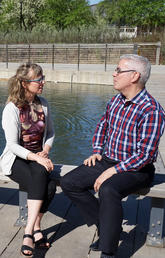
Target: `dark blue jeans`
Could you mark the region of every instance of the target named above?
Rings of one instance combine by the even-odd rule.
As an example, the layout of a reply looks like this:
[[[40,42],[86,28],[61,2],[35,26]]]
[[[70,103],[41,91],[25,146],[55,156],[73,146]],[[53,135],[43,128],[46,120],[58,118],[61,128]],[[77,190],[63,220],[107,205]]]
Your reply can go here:
[[[120,237],[122,221],[123,219],[123,212],[121,200],[125,197],[139,189],[149,186],[153,180],[154,174],[155,169],[153,164],[149,164],[147,165],[139,171],[135,172],[129,172],[131,171],[116,174],[102,183],[99,192],[99,198],[97,198],[93,195],[92,191],[95,181],[102,172],[116,164],[117,163],[109,159],[104,155],[101,161],[96,161],[96,165],[90,167],[83,165],[78,167],[64,176],[61,180],[61,186],[64,192],[77,206],[80,210],[88,226],[95,224],[97,227],[99,224],[99,249],[104,252],[109,253],[116,253]]]

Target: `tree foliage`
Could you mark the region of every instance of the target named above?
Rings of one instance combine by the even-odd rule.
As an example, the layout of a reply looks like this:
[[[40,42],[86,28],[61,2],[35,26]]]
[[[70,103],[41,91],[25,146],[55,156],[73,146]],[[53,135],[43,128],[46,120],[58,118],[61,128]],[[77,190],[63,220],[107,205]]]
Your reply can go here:
[[[114,24],[118,26],[125,25],[136,26],[147,27],[152,29],[155,27],[160,26],[164,26],[165,24],[165,1],[163,0],[109,0],[105,0],[99,4],[98,7],[98,11],[99,15],[103,16],[107,23],[110,24]]]
[[[119,27],[123,25],[136,26],[147,29],[149,31],[160,26],[165,26],[165,0],[104,0],[98,4],[97,12],[93,14],[90,9],[89,2],[88,0],[0,0],[0,30],[4,33],[11,31],[17,31],[19,30],[28,32],[35,31],[43,31],[50,30],[63,31],[66,29],[71,30],[73,27],[78,33],[83,30],[92,25],[95,27],[101,28],[104,26],[115,25]]]
[[[42,22],[55,27],[57,29],[63,29],[69,27],[75,27],[79,28],[82,26],[87,26],[94,23],[95,19],[90,10],[90,8],[87,1],[85,0],[47,0],[46,3],[47,1],[45,8],[41,13],[41,18]]]
[[[4,29],[11,30],[20,28],[22,30],[27,30],[31,31],[36,25],[41,24],[54,27],[54,29],[63,29],[69,27],[75,27],[79,28],[83,26],[87,26],[93,24],[95,21],[94,17],[91,11],[87,0],[27,0],[2,0],[0,10],[0,27]]]
[[[9,30],[21,28],[21,29],[30,30],[37,24],[39,17],[39,11],[43,8],[45,4],[45,0],[2,0],[1,4],[0,15],[1,28],[5,28]]]

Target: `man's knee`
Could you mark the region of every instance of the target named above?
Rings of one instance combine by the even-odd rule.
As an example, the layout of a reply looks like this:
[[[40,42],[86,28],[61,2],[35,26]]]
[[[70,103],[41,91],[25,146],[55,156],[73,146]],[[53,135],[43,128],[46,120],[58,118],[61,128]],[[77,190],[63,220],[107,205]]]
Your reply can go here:
[[[88,171],[89,167],[84,165],[80,165],[80,166],[75,168],[75,169],[71,171],[61,178],[60,183],[62,190],[63,188],[64,193],[65,191],[82,192],[83,190],[88,188],[90,183],[90,176],[88,176]],[[91,184],[93,185],[93,180]]]
[[[48,184],[48,200],[52,200],[56,192],[56,184],[54,180],[50,180]]]
[[[113,199],[120,198],[120,195],[113,185],[109,184],[106,184],[106,182],[102,184],[99,191],[99,195],[100,199],[108,200]]]
[[[64,175],[60,180],[60,185],[63,191],[71,190],[72,188],[72,180],[69,172],[68,174]]]
[[[79,173],[81,170],[81,166],[78,167],[73,170],[69,172],[61,178],[60,183],[60,185],[64,192],[67,191],[79,191],[82,187],[81,183],[82,179],[81,177],[81,173]]]

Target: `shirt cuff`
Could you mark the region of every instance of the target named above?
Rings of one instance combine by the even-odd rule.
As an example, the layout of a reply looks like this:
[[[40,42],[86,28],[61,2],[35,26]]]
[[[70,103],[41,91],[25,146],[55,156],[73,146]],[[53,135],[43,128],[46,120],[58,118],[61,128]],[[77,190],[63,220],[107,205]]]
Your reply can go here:
[[[93,149],[93,154],[98,154],[102,155],[102,151],[104,150],[98,148],[94,148],[96,149]]]
[[[117,173],[125,172],[126,171],[121,165],[121,163],[119,163],[114,166],[116,170]]]

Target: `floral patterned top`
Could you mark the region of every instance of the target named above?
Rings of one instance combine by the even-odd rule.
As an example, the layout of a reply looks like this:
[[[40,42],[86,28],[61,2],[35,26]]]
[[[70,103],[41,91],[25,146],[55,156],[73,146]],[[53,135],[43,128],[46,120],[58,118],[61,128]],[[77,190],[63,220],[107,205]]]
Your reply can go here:
[[[19,108],[20,112],[19,116],[20,118],[21,126],[20,145],[29,150],[33,152],[38,152],[42,150],[42,145],[43,137],[45,126],[45,116],[39,98],[36,97],[33,103],[29,104],[30,103],[25,104],[23,107]]]

